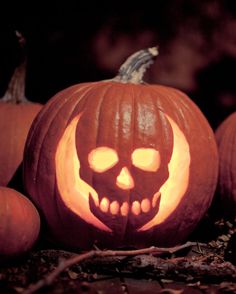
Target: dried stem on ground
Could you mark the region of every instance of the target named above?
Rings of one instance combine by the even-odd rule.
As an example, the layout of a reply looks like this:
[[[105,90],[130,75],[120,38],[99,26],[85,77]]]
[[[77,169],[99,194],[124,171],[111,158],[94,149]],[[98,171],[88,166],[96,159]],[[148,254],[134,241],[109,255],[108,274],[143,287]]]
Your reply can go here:
[[[106,257],[125,256],[133,256],[149,254],[156,255],[160,255],[166,253],[174,253],[183,249],[194,246],[199,246],[198,242],[188,242],[179,246],[168,248],[151,247],[137,250],[94,250],[81,254],[73,256],[65,260],[62,260],[56,268],[48,275],[34,284],[31,284],[22,294],[31,294],[46,286],[50,286],[59,275],[62,272],[66,269],[71,266],[79,263],[85,260],[97,257],[102,257],[102,258]],[[205,244],[200,244],[200,245],[205,246]]]

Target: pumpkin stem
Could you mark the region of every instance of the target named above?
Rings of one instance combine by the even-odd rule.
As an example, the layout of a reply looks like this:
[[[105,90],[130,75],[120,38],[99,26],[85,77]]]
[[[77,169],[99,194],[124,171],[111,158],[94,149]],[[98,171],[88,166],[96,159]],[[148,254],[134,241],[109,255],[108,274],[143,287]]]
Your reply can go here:
[[[120,68],[118,75],[112,80],[117,82],[126,83],[132,83],[136,84],[143,83],[143,77],[145,72],[147,68],[151,65],[158,54],[158,47],[151,47],[153,48],[144,49],[137,52],[130,56],[123,64]]]
[[[21,63],[14,71],[5,93],[1,100],[2,101],[4,102],[15,103],[15,104],[29,102],[27,98],[25,96],[25,89],[26,69],[26,65],[27,63],[26,56],[24,56],[24,59]],[[23,36],[17,31],[16,32],[16,36],[18,37],[18,41],[20,45],[24,52],[25,44],[25,40]]]

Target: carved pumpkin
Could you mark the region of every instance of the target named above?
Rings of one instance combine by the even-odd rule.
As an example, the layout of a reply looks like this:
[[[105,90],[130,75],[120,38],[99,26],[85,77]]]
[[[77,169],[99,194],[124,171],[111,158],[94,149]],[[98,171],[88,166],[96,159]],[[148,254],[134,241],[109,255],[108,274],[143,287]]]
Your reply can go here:
[[[25,97],[25,85],[26,65],[26,61],[23,61],[15,70],[8,86],[6,93],[0,100],[0,185],[3,186],[7,185],[15,173],[23,158],[23,152],[26,139],[29,130],[32,122],[36,115],[43,105],[29,102]]]
[[[214,135],[206,120],[198,108],[184,93],[172,88],[142,83],[142,76],[146,68],[157,54],[156,47],[138,52],[130,57],[121,68],[118,76],[112,80],[75,85],[59,93],[47,103],[34,122],[28,137],[24,157],[24,179],[25,187],[46,220],[51,234],[62,243],[73,248],[87,248],[96,243],[100,246],[116,247],[114,246],[133,245],[137,247],[151,245],[160,245],[169,246],[183,241],[195,227],[210,205],[216,184],[218,160]]]
[[[217,129],[215,134],[219,152],[219,172],[218,191],[221,196],[221,208],[225,208],[223,210],[225,215],[234,217],[236,214],[236,111],[229,116],[221,123]]]
[[[5,187],[0,187],[0,261],[18,256],[26,252],[31,249],[38,237],[40,228],[40,220],[39,215],[35,207],[30,200],[18,192],[12,189]]]

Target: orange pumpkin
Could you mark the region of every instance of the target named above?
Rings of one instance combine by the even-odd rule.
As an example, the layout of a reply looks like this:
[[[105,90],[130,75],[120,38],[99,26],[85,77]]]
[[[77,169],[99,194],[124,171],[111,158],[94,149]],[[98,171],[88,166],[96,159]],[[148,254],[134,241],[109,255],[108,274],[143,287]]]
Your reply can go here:
[[[184,93],[172,88],[155,85],[149,85],[142,82],[142,75],[157,53],[156,47],[138,52],[130,57],[121,68],[118,76],[111,80],[76,85],[62,91],[49,101],[36,118],[28,135],[24,157],[24,181],[26,189],[46,220],[51,234],[64,245],[75,248],[87,248],[96,243],[100,246],[114,247],[128,245],[140,246],[154,245],[169,246],[184,241],[200,220],[210,205],[215,189],[218,171],[218,159],[214,135],[207,121],[199,109]]]
[[[219,151],[219,172],[218,191],[221,198],[221,210],[224,215],[230,216],[230,215],[234,217],[236,214],[236,112],[234,112],[223,121],[218,127],[215,134],[218,147]]]
[[[7,185],[15,173],[23,158],[23,152],[26,139],[29,129],[34,118],[43,105],[36,103],[30,103],[25,97],[25,82],[26,62],[23,62],[20,66],[16,68],[11,79],[7,90],[3,98],[0,99],[0,185],[5,186]]]
[[[0,261],[7,259],[19,256],[31,249],[38,237],[40,228],[40,220],[39,215],[35,207],[30,200],[18,192],[12,189],[5,187],[0,187]]]

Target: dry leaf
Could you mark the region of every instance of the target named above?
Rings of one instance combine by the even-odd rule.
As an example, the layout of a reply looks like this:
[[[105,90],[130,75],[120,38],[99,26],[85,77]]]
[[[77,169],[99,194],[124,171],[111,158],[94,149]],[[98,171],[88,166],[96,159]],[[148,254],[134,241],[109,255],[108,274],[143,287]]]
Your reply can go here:
[[[68,274],[70,278],[74,280],[78,278],[79,274],[73,271],[69,270],[68,269]]]

